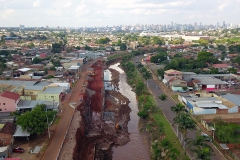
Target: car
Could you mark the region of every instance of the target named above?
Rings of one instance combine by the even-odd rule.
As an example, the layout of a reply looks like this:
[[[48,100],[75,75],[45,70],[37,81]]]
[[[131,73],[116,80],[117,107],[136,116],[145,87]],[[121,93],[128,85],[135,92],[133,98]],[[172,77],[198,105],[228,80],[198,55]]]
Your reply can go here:
[[[203,133],[201,133],[201,137],[202,135],[204,137],[206,141],[208,141],[212,142],[212,138],[207,134]]]
[[[19,147],[15,147],[17,148],[13,148],[12,151],[12,152],[19,153],[23,153],[24,151],[24,149]]]
[[[156,86],[156,90],[157,89],[160,87]]]

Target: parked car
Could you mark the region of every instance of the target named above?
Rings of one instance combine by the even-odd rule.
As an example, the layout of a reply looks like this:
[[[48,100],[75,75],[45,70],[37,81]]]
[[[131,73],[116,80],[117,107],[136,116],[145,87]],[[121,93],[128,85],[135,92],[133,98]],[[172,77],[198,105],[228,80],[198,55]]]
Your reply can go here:
[[[19,153],[23,153],[24,151],[24,149],[19,147],[15,147],[17,148],[13,148],[12,152]]]
[[[202,134],[200,135],[204,137],[206,141],[208,141],[212,142],[212,138],[208,135],[204,133],[200,133]]]

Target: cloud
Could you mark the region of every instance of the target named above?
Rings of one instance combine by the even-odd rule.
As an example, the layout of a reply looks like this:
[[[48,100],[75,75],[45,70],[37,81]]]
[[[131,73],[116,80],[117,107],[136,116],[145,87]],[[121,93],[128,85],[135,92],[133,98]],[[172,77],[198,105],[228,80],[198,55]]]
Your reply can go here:
[[[95,26],[136,23],[143,24],[166,24],[172,21],[179,23],[186,23],[188,24],[193,22],[212,23],[220,22],[225,20],[233,23],[240,23],[238,16],[240,13],[240,0],[197,0],[59,0],[55,1],[47,0],[0,0],[1,3],[0,8],[0,14],[1,12],[0,20],[4,20],[4,26],[17,26],[24,23],[25,26],[56,26],[57,23],[60,26]],[[34,17],[36,20],[33,21]]]
[[[40,5],[40,0],[38,0],[34,2],[33,5],[35,7],[39,7]]]

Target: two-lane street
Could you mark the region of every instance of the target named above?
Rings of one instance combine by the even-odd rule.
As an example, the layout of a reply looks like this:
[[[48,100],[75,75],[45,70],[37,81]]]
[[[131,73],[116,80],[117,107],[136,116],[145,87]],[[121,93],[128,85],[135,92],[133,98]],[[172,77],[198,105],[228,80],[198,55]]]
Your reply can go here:
[[[168,98],[164,101],[161,100],[157,97],[160,95],[163,93],[164,93],[161,88],[162,87],[158,87],[158,89],[156,89],[156,86],[158,86],[158,83],[153,79],[149,79],[148,82],[148,87],[149,89],[152,93],[155,98],[157,103],[170,123],[172,124],[173,122],[174,116],[175,118],[175,113],[171,111],[171,106],[175,106],[176,104],[176,103],[169,95]],[[210,144],[212,148],[214,151],[215,156],[214,156],[210,159],[215,160],[225,160],[225,159],[219,151],[215,148],[213,144]],[[190,131],[189,129],[187,136],[187,138],[192,138],[193,140],[196,136],[197,131],[196,130]],[[173,126],[175,133],[177,133],[177,125]],[[190,152],[192,151],[188,151],[188,152],[192,158],[193,157],[193,153]],[[180,132],[178,138],[180,139]]]

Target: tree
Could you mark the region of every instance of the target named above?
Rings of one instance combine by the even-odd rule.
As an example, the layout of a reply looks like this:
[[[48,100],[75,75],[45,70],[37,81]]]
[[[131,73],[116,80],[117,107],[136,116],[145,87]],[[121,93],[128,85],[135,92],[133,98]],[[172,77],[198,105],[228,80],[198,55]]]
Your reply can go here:
[[[36,134],[35,133],[38,135],[42,134],[46,130],[48,126],[47,122],[47,118],[48,118],[48,122],[51,122],[54,118],[55,114],[56,116],[56,111],[46,111],[46,105],[44,104],[38,104],[32,111],[28,111],[25,113],[17,117],[17,121],[16,123],[22,127],[25,131],[25,129],[32,134]]]
[[[135,66],[139,69],[143,67],[145,67],[140,63],[137,64],[139,65]]]
[[[183,112],[187,113],[188,112],[184,105],[180,103],[176,104],[176,106],[172,106],[171,109],[171,111],[175,112],[177,115],[177,116]]]
[[[162,94],[159,96],[159,100],[160,98],[163,102],[164,101],[167,99],[167,95],[166,94]]]
[[[144,88],[144,83],[142,81],[138,81],[136,87],[136,94],[139,95],[143,94]]]
[[[185,92],[186,90],[187,92],[188,88],[187,86],[183,86],[182,88]]]
[[[213,151],[210,145],[207,144],[204,137],[202,136],[196,136],[196,139],[187,138],[187,148],[190,148],[192,152],[194,152],[196,155],[196,159],[206,160],[210,160],[211,156],[214,155]]]
[[[54,53],[60,53],[62,49],[63,45],[61,40],[60,43],[54,43],[52,44],[52,48],[51,52]]]
[[[41,61],[41,59],[37,57],[35,57],[32,62],[34,64],[39,64]]]
[[[151,72],[147,70],[147,71],[143,73],[143,77],[146,81],[148,87],[148,79],[152,78],[152,73]]]
[[[195,121],[193,121],[188,113],[182,112],[173,119],[174,122],[173,125],[176,124],[178,124],[178,129],[184,137],[183,143],[184,141],[183,145],[185,149],[185,156],[186,154],[186,145],[185,147],[186,138],[188,130],[194,130],[196,129],[196,125]]]
[[[150,60],[152,61],[150,62],[157,63],[161,63],[163,61],[167,60],[167,54],[164,52],[162,52],[157,54],[153,56],[152,56]]]

